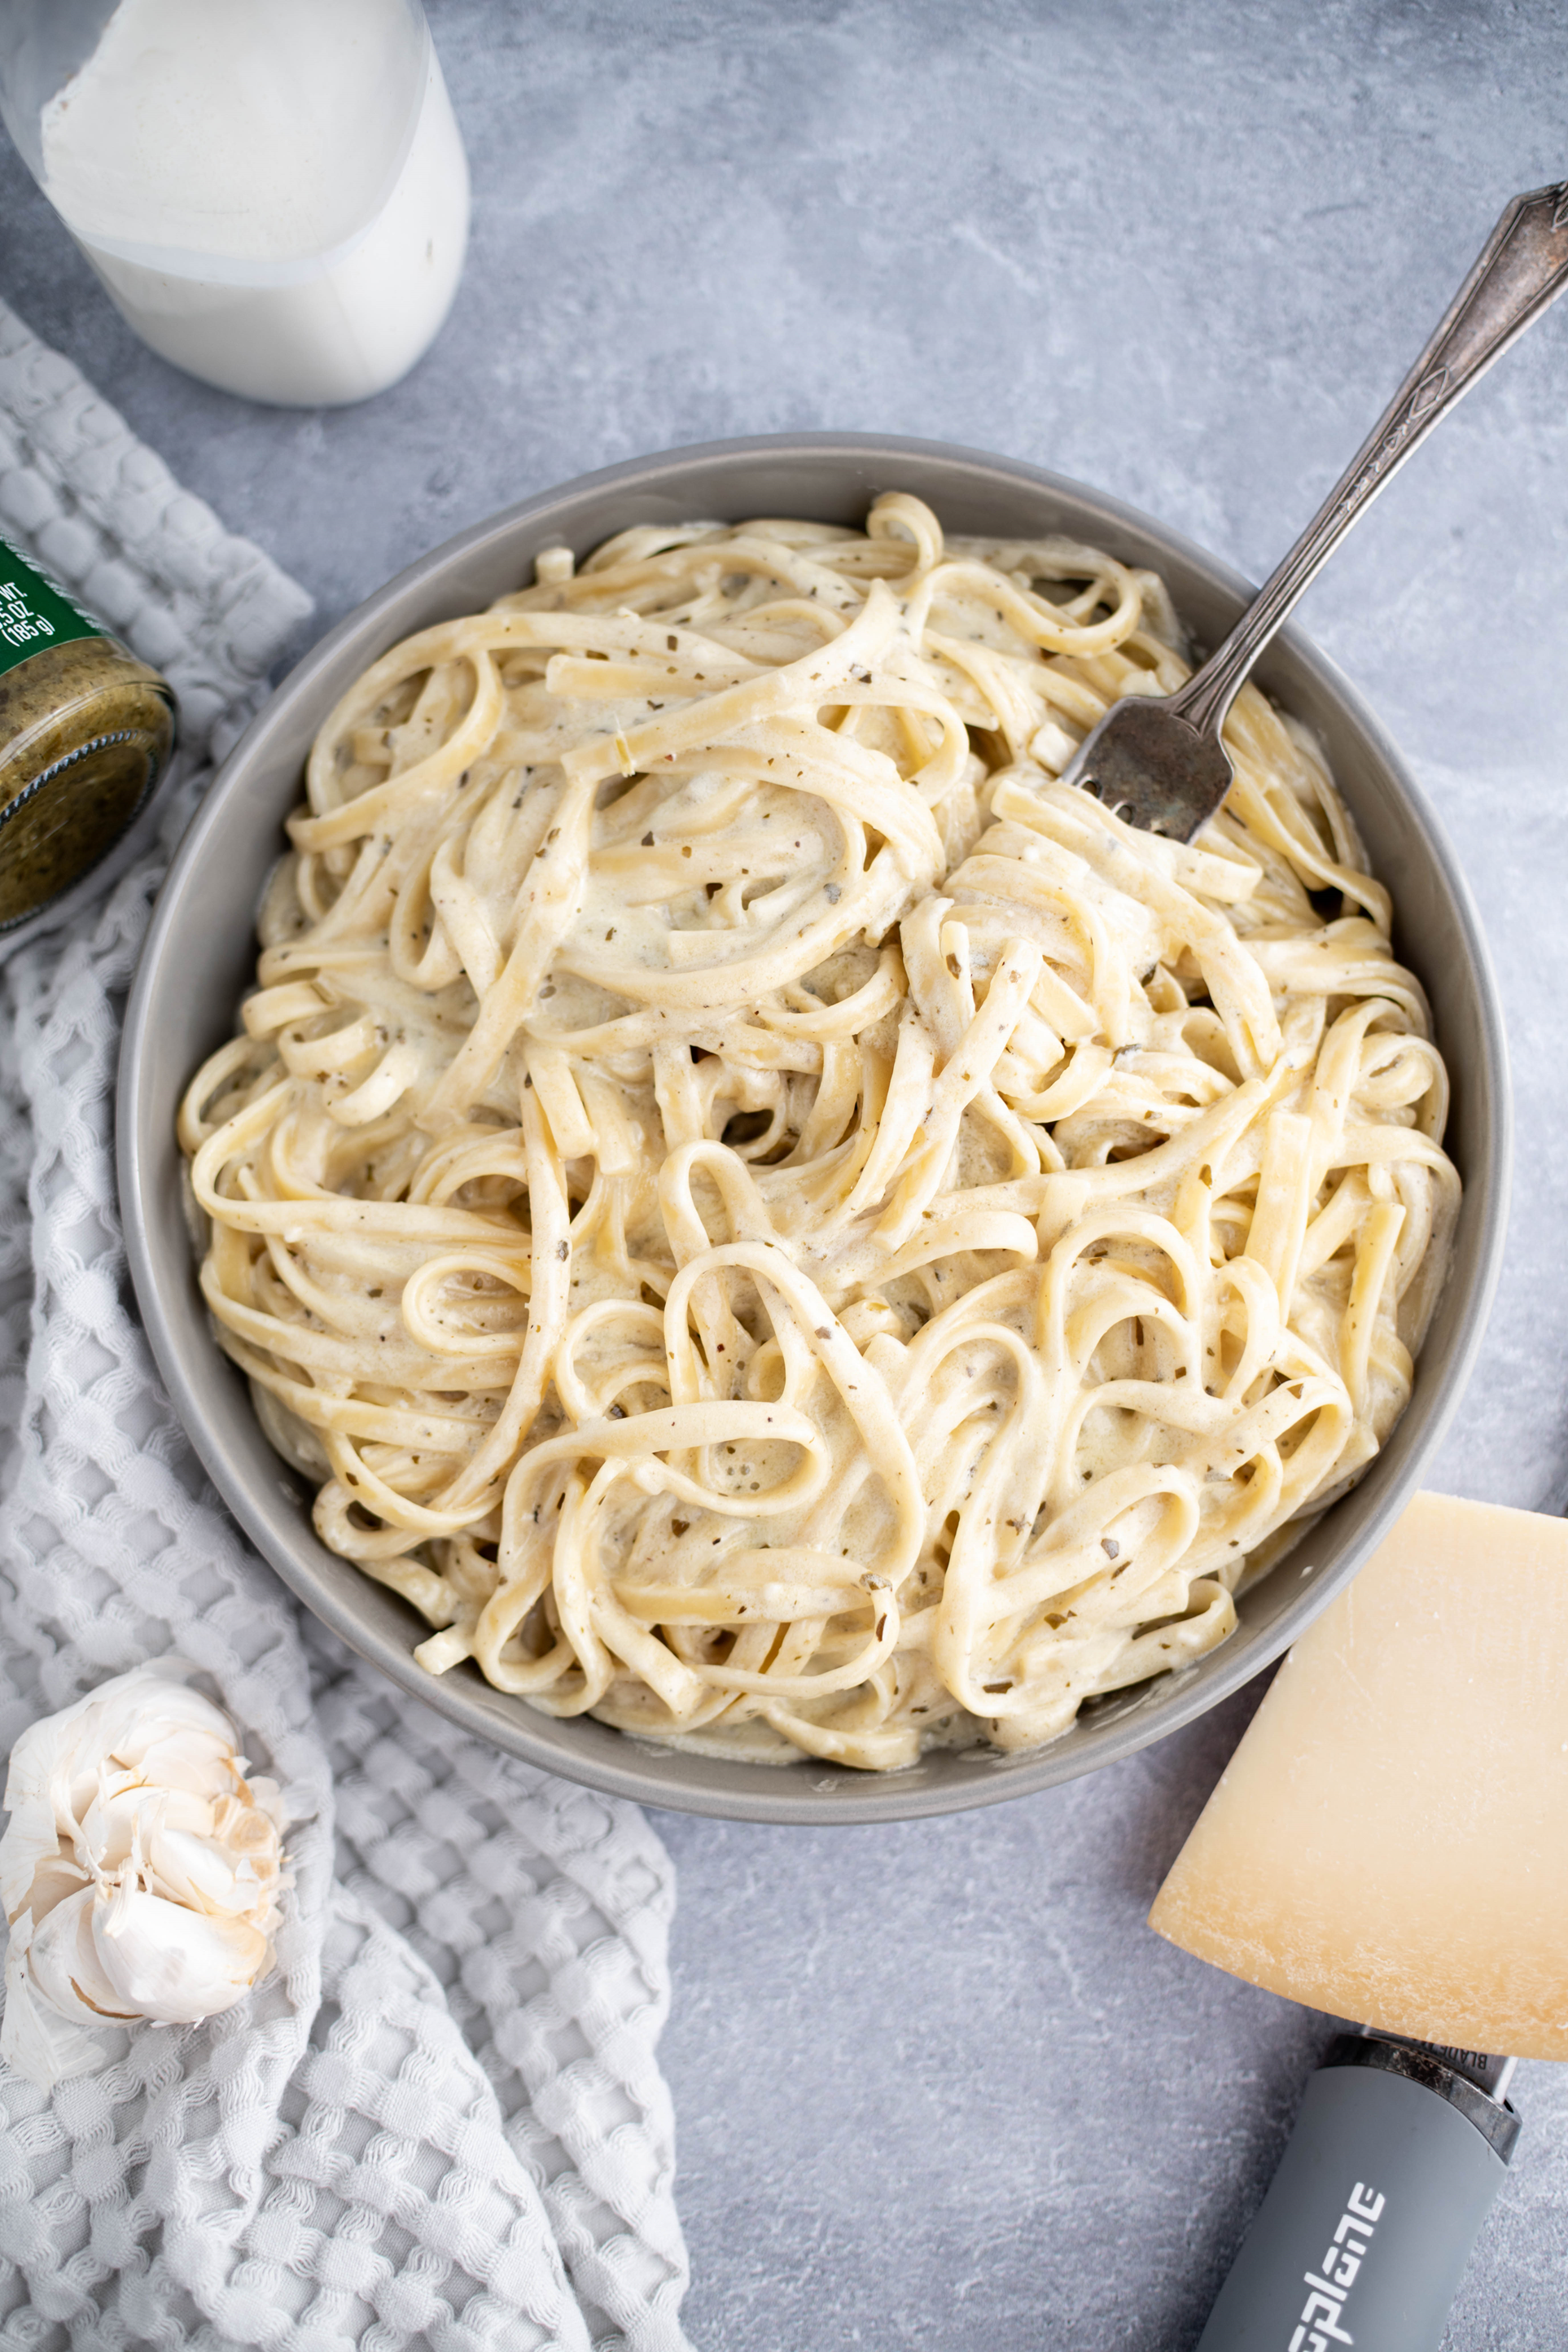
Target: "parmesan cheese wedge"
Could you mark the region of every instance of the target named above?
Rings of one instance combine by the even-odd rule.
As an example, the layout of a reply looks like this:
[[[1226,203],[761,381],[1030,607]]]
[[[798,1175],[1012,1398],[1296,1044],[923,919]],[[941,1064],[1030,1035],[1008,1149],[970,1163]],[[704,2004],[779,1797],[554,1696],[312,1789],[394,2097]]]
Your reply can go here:
[[[1149,1925],[1195,1956],[1310,2006],[1392,2032],[1487,2052],[1568,2059],[1568,1520],[1424,1494],[1417,1497],[1362,1573],[1293,1647],[1157,1896]]]

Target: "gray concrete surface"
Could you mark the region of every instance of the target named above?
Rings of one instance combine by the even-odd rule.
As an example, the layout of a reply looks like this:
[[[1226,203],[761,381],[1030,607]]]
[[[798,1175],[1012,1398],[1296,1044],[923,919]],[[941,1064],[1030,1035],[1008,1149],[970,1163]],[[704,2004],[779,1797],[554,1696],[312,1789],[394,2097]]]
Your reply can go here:
[[[1557,0],[699,0],[673,8],[623,0],[434,0],[431,16],[475,168],[476,228],[468,273],[447,335],[405,385],[359,410],[310,415],[251,408],[174,375],[123,329],[9,151],[0,153],[0,293],[86,369],[189,483],[310,586],[324,626],[416,552],[511,498],[619,457],[711,436],[822,425],[947,436],[1046,463],[1133,499],[1256,573],[1277,554],[1384,400],[1509,195],[1568,173],[1568,10]],[[1256,1701],[1255,1690],[1144,1757],[1068,1788],[954,1822],[817,1834],[664,1819],[682,1872],[675,2009],[665,2047],[679,2120],[683,2210],[695,2263],[688,2323],[702,2352],[1175,2352],[1189,2344],[1275,2158],[1325,2021],[1185,1960],[1142,1929],[1147,1904]],[[1304,624],[1371,696],[1432,793],[1472,875],[1508,1002],[1518,1092],[1520,1169],[1509,1268],[1480,1371],[1431,1483],[1451,1491],[1559,1509],[1568,1490],[1568,303],[1529,338],[1404,474],[1304,608]],[[1527,2137],[1446,2339],[1452,2352],[1547,2352],[1568,2344],[1568,2084],[1540,2064],[1520,2074]]]

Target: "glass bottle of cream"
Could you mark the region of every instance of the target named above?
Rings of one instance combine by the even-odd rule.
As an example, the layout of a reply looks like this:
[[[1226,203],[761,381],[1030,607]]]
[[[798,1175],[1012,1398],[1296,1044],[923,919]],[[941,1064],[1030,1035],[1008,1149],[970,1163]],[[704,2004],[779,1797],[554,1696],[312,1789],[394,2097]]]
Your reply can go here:
[[[395,383],[427,349],[447,313],[463,268],[470,192],[465,152],[419,0],[0,0],[0,113],[29,167],[129,323],[154,351],[188,373],[240,395],[284,405],[344,404]]]

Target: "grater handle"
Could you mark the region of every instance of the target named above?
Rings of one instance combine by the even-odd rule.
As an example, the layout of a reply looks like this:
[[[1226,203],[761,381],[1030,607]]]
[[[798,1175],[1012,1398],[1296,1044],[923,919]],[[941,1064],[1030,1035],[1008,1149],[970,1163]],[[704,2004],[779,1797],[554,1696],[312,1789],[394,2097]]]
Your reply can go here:
[[[1520,2124],[1514,2112],[1424,2046],[1344,2034],[1310,2082],[1291,2139],[1198,2343],[1197,2352],[1437,2352],[1465,2264],[1503,2180]]]

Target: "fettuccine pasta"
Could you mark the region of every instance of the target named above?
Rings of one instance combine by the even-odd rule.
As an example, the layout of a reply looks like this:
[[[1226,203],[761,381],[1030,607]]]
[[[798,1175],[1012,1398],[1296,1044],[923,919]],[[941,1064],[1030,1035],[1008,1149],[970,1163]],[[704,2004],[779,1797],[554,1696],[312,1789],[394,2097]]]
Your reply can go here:
[[[1420,986],[1390,951],[1390,910],[1313,739],[1246,688],[1226,730],[1237,781],[1193,846],[1135,831],[1058,779],[1087,730],[1118,697],[1170,692],[1188,672],[1161,581],[1068,541],[950,541],[917,499],[878,499],[863,534],[792,520],[625,531],[584,563],[551,550],[529,588],[399,644],[359,679],[323,727],[263,914],[257,992],[186,1097],[181,1135],[207,1230],[204,1293],[275,1445],[315,1483],[322,1541],[407,1599],[433,1630],[415,1654],[433,1675],[467,1662],[540,1710],[749,1757],[900,1768],[934,1743],[1031,1747],[1066,1730],[1085,1701],[1201,1657],[1232,1631],[1237,1588],[1365,1467],[1403,1411],[1457,1209],[1458,1179],[1441,1147],[1448,1088]]]

